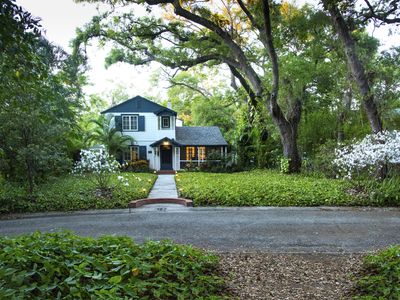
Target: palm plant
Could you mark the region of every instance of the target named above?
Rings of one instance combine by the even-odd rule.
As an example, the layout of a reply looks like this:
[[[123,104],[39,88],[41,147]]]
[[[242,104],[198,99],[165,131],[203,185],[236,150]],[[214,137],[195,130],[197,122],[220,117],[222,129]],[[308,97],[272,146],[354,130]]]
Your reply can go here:
[[[109,154],[115,157],[119,151],[123,151],[127,149],[135,140],[130,136],[122,135],[122,133],[115,128],[112,124],[112,117],[101,116],[96,120],[91,120],[92,123],[96,125],[96,126],[93,130],[89,136],[89,141],[98,143],[104,145],[108,151]]]

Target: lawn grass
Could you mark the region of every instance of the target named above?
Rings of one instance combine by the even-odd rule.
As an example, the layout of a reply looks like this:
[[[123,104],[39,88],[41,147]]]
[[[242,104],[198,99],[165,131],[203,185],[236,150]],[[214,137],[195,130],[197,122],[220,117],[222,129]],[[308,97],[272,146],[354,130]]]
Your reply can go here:
[[[353,300],[354,299],[361,300],[377,300],[381,299],[394,300],[400,299],[400,245],[393,246],[374,254],[369,255],[364,258],[361,271],[362,277],[357,281]]]
[[[176,178],[180,197],[194,200],[195,206],[309,206],[332,205],[352,205],[363,204],[363,201],[347,192],[350,188],[350,184],[342,180],[336,180],[323,178],[309,177],[301,175],[285,175],[278,172],[267,170],[257,170],[230,174],[222,173],[180,172]]]
[[[175,244],[169,241],[159,242],[147,242],[143,244],[137,244],[127,237],[104,236],[97,239],[77,236],[69,232],[43,234],[39,232],[14,238],[8,238],[0,237],[0,299],[205,299],[228,299],[222,296],[224,280],[216,275],[216,267],[219,259],[214,255],[190,246]]]
[[[35,191],[34,199],[29,199],[25,187],[4,181],[0,181],[0,213],[40,212],[49,211],[66,211],[96,209],[126,208],[128,203],[132,200],[146,198],[156,178],[156,174],[144,173],[128,173],[113,174],[111,185],[113,186],[112,190],[111,197],[100,197],[96,191],[96,184],[89,178],[71,175],[66,175],[61,177],[53,178],[47,182],[38,186]],[[117,176],[123,176],[129,181],[129,187],[122,184],[117,180]]]

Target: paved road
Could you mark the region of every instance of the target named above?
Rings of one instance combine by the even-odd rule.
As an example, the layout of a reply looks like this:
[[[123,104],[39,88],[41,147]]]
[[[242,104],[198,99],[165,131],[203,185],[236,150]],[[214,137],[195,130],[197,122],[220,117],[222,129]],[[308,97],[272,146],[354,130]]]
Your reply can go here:
[[[225,251],[239,249],[247,251],[292,252],[362,252],[400,243],[400,209],[374,209],[296,208],[186,208],[170,205],[155,205],[136,210],[129,214],[127,210],[118,210],[95,212],[86,212],[69,214],[33,215],[19,219],[0,221],[0,235],[13,235],[30,232],[37,230],[51,232],[63,228],[72,230],[79,234],[87,236],[98,236],[104,234],[126,235],[133,237],[136,241],[170,239],[180,243],[189,243],[197,246]]]

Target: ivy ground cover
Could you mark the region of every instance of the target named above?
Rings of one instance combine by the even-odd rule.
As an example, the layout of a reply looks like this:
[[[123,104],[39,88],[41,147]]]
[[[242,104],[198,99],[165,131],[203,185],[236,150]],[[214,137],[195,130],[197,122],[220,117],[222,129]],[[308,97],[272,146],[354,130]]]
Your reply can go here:
[[[223,280],[215,274],[218,257],[190,246],[178,245],[168,241],[160,242],[149,242],[140,245],[133,242],[130,238],[124,237],[105,236],[97,239],[77,236],[69,232],[47,234],[36,233],[15,238],[6,238],[0,237],[0,299],[186,299],[222,299]]]
[[[253,171],[243,172],[229,174],[221,173],[182,172],[177,175],[176,180],[181,198],[193,199],[195,206],[306,206],[329,205],[353,205],[362,204],[360,200],[356,197],[351,195],[347,192],[350,188],[349,184],[342,180],[337,180],[296,175],[285,175],[277,172],[266,170],[257,170]]]
[[[356,283],[356,289],[354,299],[361,300],[386,299],[391,300],[400,299],[400,245],[390,247],[375,254],[369,255],[364,258],[361,272],[362,276]]]
[[[97,209],[126,208],[128,203],[132,200],[146,198],[156,178],[156,174],[144,173],[126,173],[112,174],[110,191],[108,195],[99,195],[94,181],[90,177],[86,177],[70,175],[54,178],[41,185],[37,186],[33,199],[28,198],[26,188],[16,184],[12,184],[0,179],[0,213],[25,212],[62,211]],[[123,181],[117,178],[123,176]]]

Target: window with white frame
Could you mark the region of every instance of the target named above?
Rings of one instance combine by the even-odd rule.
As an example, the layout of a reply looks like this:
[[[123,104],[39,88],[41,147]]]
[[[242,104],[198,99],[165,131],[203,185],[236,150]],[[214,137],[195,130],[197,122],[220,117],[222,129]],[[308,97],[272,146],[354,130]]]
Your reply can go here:
[[[205,160],[206,158],[206,148],[204,147],[198,147],[198,156],[200,160]]]
[[[138,129],[138,116],[136,115],[122,115],[122,130],[125,131],[137,131]]]
[[[189,160],[187,161],[194,159],[195,157],[195,147],[186,147],[186,160]]]
[[[170,128],[170,117],[168,116],[162,116],[161,119],[162,128],[165,129],[166,129]]]
[[[131,153],[130,149],[123,151],[123,161],[126,162],[131,161]]]
[[[132,146],[131,149],[131,161],[135,161],[139,160],[139,147],[137,146]]]

